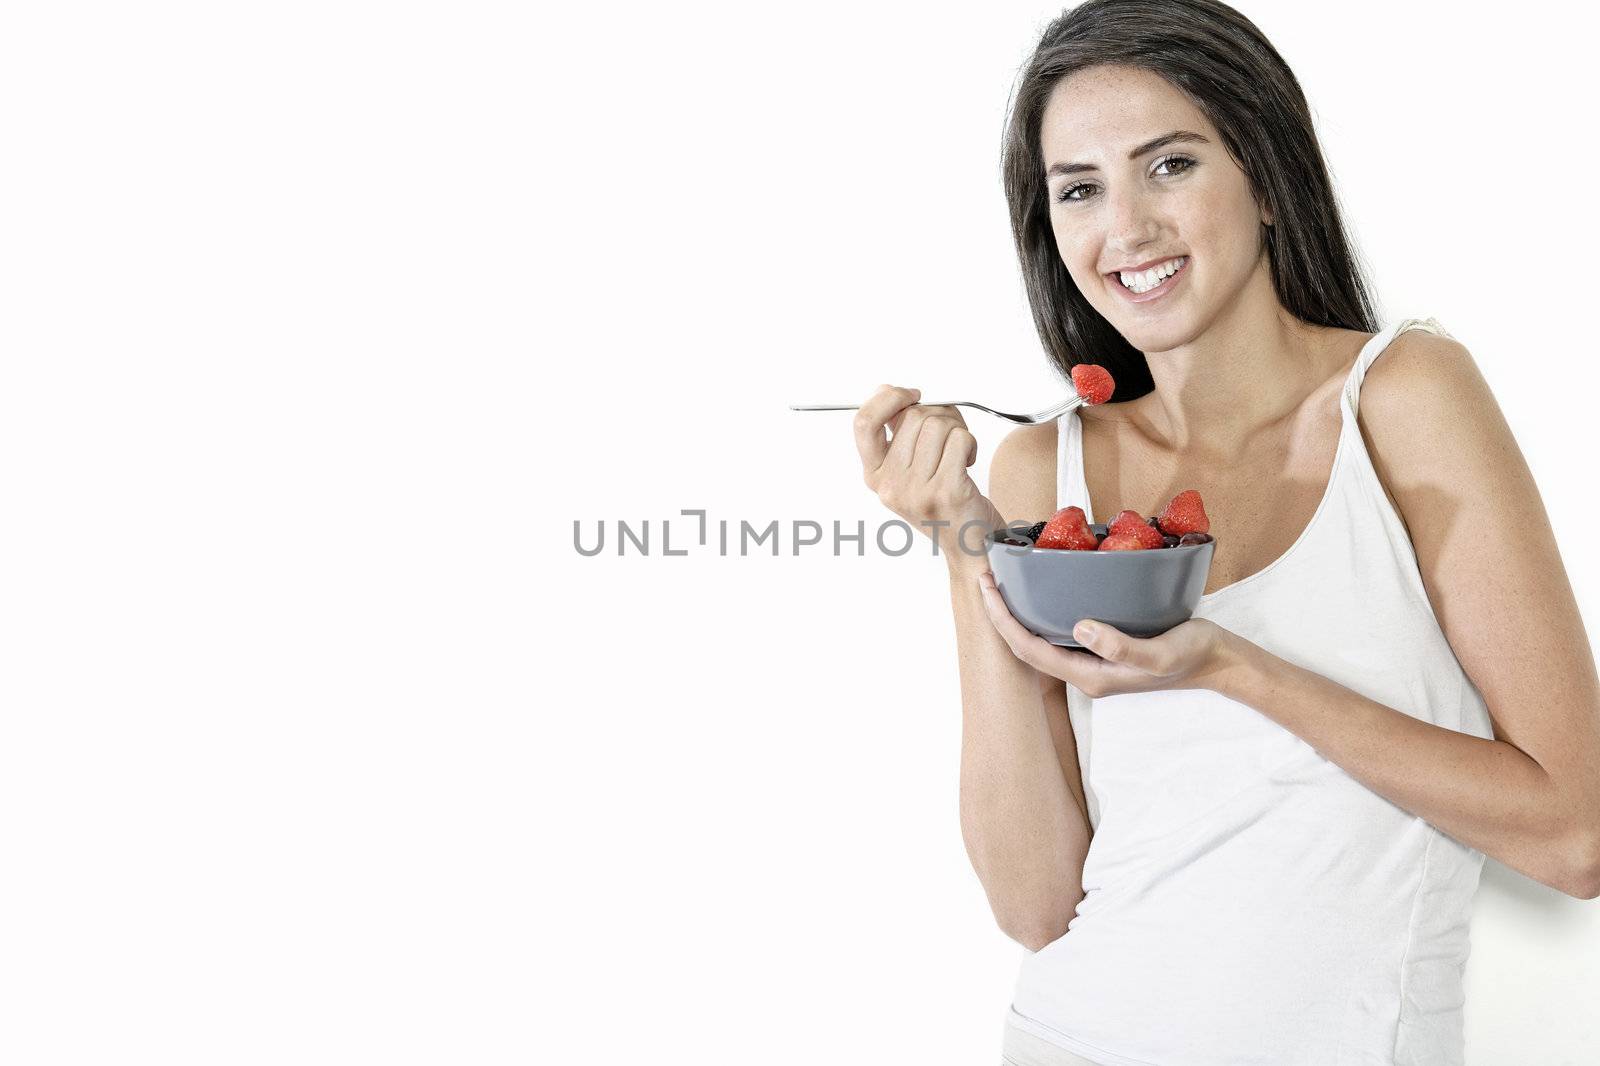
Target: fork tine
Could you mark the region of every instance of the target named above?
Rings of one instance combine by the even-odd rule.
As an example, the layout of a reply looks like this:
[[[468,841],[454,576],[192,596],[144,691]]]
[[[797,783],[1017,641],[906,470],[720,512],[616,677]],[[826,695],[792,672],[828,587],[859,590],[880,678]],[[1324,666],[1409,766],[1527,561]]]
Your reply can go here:
[[[1036,424],[1054,420],[1074,406],[1080,401],[1081,397],[1071,397],[1053,406],[1031,416]]]

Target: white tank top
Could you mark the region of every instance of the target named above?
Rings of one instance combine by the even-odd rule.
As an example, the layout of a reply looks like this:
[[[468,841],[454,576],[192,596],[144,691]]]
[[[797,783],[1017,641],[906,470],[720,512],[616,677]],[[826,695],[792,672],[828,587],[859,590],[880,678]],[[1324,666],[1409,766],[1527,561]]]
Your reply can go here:
[[[1469,919],[1483,856],[1370,790],[1293,734],[1244,704],[1201,690],[1137,693],[1094,699],[1066,686],[1093,835],[1083,870],[1084,895],[1063,937],[1024,957],[1008,1020],[1051,1043],[1110,1066],[1461,1066],[1463,1059],[1463,968],[1469,952]],[[1449,336],[1435,320],[1406,319],[1378,332],[1363,348],[1342,391],[1342,427],[1326,492],[1304,532],[1282,556],[1254,575],[1201,597],[1196,613],[1288,660],[1423,721],[1480,737],[1493,737],[1486,702],[1462,670],[1435,617],[1406,532],[1378,480],[1356,421],[1360,385],[1369,366],[1399,333],[1414,326]],[[1058,421],[1058,506],[1078,505],[1094,520],[1083,470],[1081,423],[1075,411]]]

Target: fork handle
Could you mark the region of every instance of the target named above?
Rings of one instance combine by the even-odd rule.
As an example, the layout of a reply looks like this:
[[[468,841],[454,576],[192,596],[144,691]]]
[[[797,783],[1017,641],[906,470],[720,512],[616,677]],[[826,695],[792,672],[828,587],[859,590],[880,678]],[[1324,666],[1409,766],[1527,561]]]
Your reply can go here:
[[[789,410],[800,411],[831,411],[858,410],[861,405],[809,404],[801,404],[797,405],[789,405]],[[920,401],[913,406],[980,406],[967,401],[936,402]]]

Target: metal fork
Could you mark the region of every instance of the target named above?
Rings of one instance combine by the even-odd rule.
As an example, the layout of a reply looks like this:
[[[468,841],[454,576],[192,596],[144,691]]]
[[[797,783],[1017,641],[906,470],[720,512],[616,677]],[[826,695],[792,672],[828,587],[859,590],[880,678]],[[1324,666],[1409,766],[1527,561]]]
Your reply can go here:
[[[944,403],[920,402],[912,406],[959,406],[977,409],[1019,425],[1033,425],[1051,421],[1088,402],[1081,396],[1075,396],[1050,408],[1031,414],[1021,414],[998,411],[976,402],[964,401],[953,401]],[[808,404],[804,405],[790,405],[789,409],[796,411],[833,411],[858,410],[861,405]]]

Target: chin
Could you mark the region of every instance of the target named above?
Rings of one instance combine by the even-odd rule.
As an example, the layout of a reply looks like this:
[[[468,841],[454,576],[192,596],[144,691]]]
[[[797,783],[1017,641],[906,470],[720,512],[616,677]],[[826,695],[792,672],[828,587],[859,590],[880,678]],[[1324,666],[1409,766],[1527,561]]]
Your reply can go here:
[[[1169,322],[1129,321],[1119,322],[1112,318],[1112,324],[1130,345],[1143,353],[1158,353],[1172,350],[1192,340],[1197,333],[1192,327],[1190,315],[1179,315]]]

